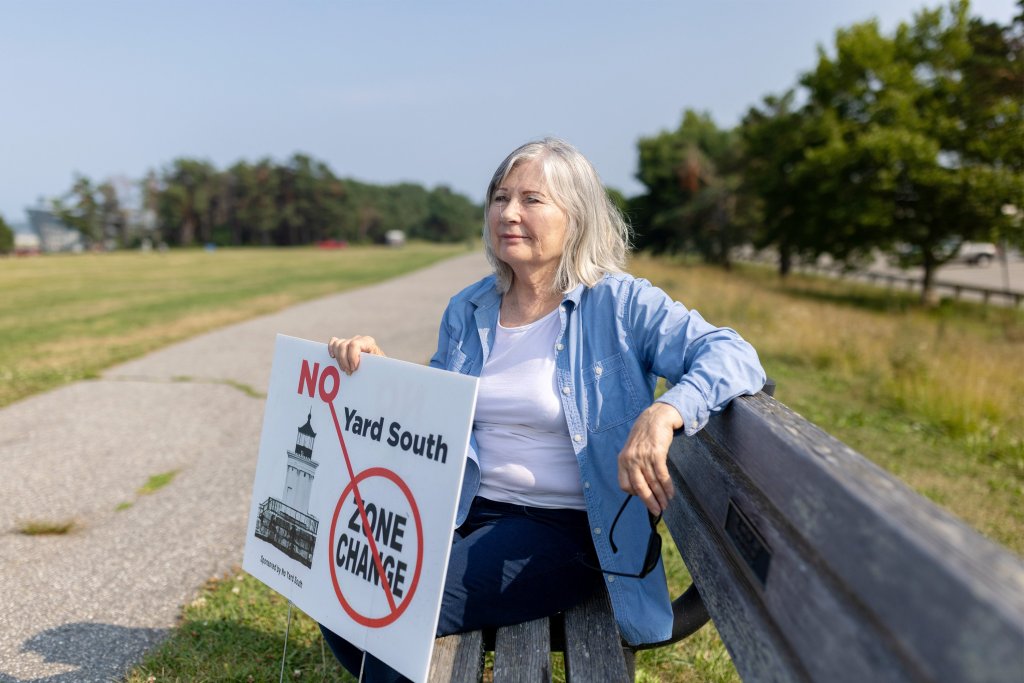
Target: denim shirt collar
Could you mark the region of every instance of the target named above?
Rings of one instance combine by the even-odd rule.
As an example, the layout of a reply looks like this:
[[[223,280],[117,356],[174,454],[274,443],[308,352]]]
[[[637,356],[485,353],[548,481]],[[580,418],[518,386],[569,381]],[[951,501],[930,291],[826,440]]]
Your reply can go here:
[[[563,304],[570,301],[573,305],[573,308],[578,308],[583,293],[586,288],[586,285],[580,284],[573,289],[566,293],[563,300]]]
[[[470,301],[475,306],[478,311],[484,310],[500,304],[501,296],[496,287],[491,287],[478,292],[471,297]],[[564,295],[563,304],[567,302],[571,302],[574,308],[578,307],[583,293],[586,287],[584,284],[580,284]]]

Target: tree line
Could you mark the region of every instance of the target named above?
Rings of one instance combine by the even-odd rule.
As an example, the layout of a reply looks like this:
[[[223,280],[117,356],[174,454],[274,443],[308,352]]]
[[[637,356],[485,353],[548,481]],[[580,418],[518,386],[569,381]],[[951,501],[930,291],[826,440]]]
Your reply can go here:
[[[831,50],[819,48],[816,66],[799,77],[797,84],[784,93],[768,95],[732,129],[719,128],[708,114],[687,109],[678,128],[639,140],[639,174],[646,192],[625,202],[637,232],[637,246],[659,252],[694,251],[709,262],[729,266],[732,250],[743,243],[778,251],[780,272],[785,275],[796,261],[827,254],[844,263],[857,263],[876,249],[897,254],[906,265],[923,265],[926,297],[931,297],[935,269],[952,258],[962,241],[994,241],[1022,245],[1024,238],[1020,212],[1024,211],[1024,0],[1017,0],[1017,16],[1006,26],[971,17],[967,0],[936,9],[924,10],[886,35],[874,20],[838,30]]]
[[[388,230],[402,230],[408,238],[447,242],[462,240],[479,233],[481,209],[466,197],[442,185],[430,190],[413,183],[378,185],[337,177],[327,164],[304,154],[296,154],[282,164],[266,158],[255,163],[240,161],[222,171],[205,160],[179,158],[131,186],[142,196],[130,203],[111,180],[96,184],[86,176],[77,175],[69,192],[50,202],[55,213],[65,224],[80,231],[88,241],[130,246],[147,236],[178,247],[196,244],[286,246],[307,244],[329,240],[360,243],[383,242]],[[139,205],[141,210],[130,208],[128,203]]]

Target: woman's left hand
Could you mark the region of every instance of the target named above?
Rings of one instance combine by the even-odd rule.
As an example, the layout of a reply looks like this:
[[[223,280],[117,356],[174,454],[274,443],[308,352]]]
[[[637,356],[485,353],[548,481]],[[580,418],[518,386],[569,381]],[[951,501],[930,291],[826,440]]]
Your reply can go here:
[[[640,497],[652,514],[658,515],[665,509],[674,493],[674,489],[667,467],[667,455],[675,430],[683,426],[682,417],[674,407],[665,403],[655,402],[640,414],[633,426],[625,444],[618,457],[618,476],[620,487],[625,491]]]

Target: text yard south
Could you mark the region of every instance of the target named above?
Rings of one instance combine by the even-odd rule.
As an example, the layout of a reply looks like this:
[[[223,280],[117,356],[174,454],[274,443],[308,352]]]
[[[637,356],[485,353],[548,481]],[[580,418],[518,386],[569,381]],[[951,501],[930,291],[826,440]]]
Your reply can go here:
[[[398,421],[391,421],[387,430],[386,444],[442,464],[446,462],[448,447],[440,434],[419,435],[404,429]],[[375,418],[360,416],[356,410],[344,406],[345,423],[344,427],[345,431],[380,442],[384,436],[385,416]]]

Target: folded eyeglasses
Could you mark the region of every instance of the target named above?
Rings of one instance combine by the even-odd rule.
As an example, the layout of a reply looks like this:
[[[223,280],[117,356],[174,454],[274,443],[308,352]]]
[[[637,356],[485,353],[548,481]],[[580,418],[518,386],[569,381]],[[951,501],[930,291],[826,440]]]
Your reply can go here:
[[[639,573],[628,573],[602,569],[603,574],[633,578],[642,578],[649,574],[656,567],[661,556],[662,539],[656,528],[662,518],[662,514],[654,515],[648,512],[650,532],[643,565]],[[618,549],[614,541],[614,532],[618,522],[633,494],[629,494],[623,502],[614,519],[609,534],[609,544],[613,553],[617,553]]]

